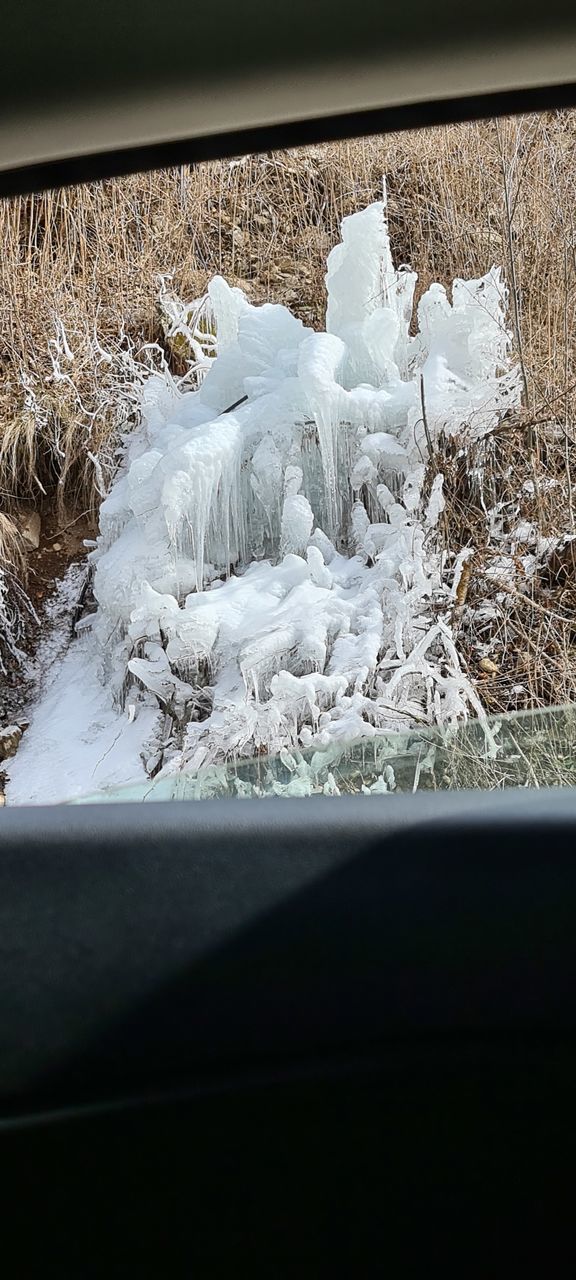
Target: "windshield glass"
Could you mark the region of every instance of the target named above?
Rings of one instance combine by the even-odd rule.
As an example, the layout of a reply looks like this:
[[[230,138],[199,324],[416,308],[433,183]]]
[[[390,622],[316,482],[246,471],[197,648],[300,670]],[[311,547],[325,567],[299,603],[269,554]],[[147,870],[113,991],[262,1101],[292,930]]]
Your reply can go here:
[[[448,730],[437,727],[378,735],[372,738],[303,751],[291,748],[274,757],[256,757],[208,767],[189,773],[181,770],[132,787],[110,788],[82,798],[78,803],[105,803],[110,801],[199,800],[206,799],[361,795],[374,796],[404,794],[425,790],[496,789],[511,787],[551,787],[574,786],[576,778],[576,709],[569,707],[490,718],[485,721],[473,720]]]
[[[576,539],[573,502],[576,266],[573,225],[576,119],[574,113],[551,113],[284,152],[144,175],[4,202],[2,275],[3,409],[0,431],[0,650],[3,690],[0,748],[3,798],[7,804],[54,803],[88,799],[383,794],[427,788],[571,785]]]

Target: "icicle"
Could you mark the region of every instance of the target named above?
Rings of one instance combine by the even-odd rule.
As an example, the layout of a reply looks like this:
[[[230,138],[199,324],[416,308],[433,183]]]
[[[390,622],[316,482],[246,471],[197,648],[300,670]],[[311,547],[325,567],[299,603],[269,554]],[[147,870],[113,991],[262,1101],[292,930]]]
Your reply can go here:
[[[324,473],[328,531],[331,536],[337,536],[340,510],[337,469],[338,432],[342,394],[336,375],[345,354],[345,347],[340,339],[326,334],[314,334],[304,340],[301,346],[298,367],[299,378],[307,397],[309,409],[316,423]]]

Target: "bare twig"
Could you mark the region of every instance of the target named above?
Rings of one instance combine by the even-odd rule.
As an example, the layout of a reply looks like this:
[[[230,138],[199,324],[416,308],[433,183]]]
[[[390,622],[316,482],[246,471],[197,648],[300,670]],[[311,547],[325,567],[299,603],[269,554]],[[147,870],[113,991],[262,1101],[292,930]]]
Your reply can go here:
[[[424,376],[422,372],[420,376],[420,395],[422,414],[422,419],[430,458],[432,458],[434,452],[431,435],[428,422],[426,408],[425,393]]]

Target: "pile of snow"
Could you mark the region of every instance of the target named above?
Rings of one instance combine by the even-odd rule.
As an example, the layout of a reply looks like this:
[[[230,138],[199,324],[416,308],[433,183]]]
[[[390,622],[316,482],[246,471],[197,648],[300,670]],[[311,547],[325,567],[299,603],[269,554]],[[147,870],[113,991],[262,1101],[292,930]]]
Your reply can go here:
[[[150,771],[192,769],[239,756],[352,740],[416,724],[452,724],[480,706],[460,667],[448,622],[450,598],[444,584],[436,531],[443,507],[442,474],[436,475],[425,503],[421,494],[427,460],[442,431],[479,439],[519,398],[519,372],[510,366],[504,283],[495,267],[482,280],[453,282],[452,301],[437,283],[419,299],[416,332],[411,334],[416,274],[393,266],[383,203],[376,203],[342,222],[342,241],[328,258],[326,332],[313,332],[280,305],[251,306],[242,292],[216,277],[208,290],[216,353],[198,390],[182,392],[168,376],[152,376],[144,390],[142,427],[129,444],[123,472],[101,507],[100,539],[94,555],[97,611],[93,631],[109,693],[132,719],[152,704],[164,712],[164,738]]]

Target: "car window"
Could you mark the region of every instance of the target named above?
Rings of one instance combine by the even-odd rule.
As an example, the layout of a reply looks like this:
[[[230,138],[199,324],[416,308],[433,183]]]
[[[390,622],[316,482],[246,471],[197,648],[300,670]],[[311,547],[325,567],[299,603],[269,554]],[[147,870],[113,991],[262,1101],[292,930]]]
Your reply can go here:
[[[576,114],[556,112],[322,145],[140,175],[2,202],[0,497],[1,798],[9,805],[97,800],[362,793],[370,796],[433,788],[572,785],[576,544],[573,495]]]

